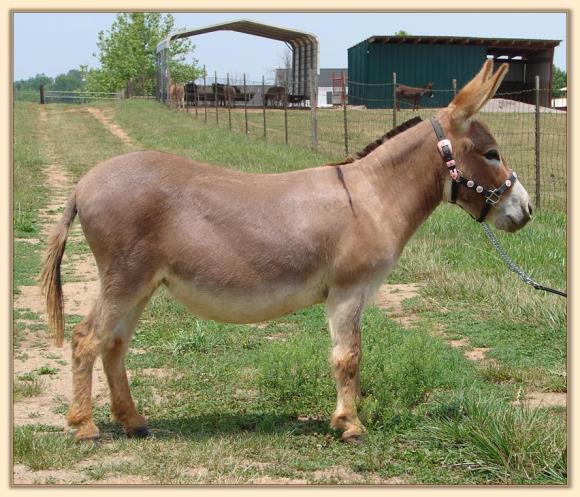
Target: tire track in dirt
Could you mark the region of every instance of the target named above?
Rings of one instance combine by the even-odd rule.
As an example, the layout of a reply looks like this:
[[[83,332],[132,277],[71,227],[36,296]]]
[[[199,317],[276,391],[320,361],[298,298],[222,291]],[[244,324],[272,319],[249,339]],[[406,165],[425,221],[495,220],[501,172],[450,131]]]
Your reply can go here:
[[[19,329],[21,339],[14,349],[13,372],[15,380],[25,381],[26,375],[34,374],[39,380],[41,385],[41,393],[36,396],[24,398],[13,403],[13,423],[15,427],[30,424],[41,424],[57,426],[67,429],[63,411],[69,402],[72,389],[72,380],[70,364],[71,351],[70,344],[67,340],[62,348],[57,348],[52,345],[51,338],[44,329],[32,332],[31,328],[38,323],[27,319],[15,319],[15,324]],[[99,286],[98,272],[92,254],[70,255],[64,254],[62,269],[75,280],[63,283],[66,317],[72,314],[84,316],[88,313],[98,294]],[[48,236],[53,226],[59,219],[73,187],[71,179],[66,169],[55,153],[55,148],[46,132],[40,132],[41,147],[52,163],[44,167],[45,183],[50,193],[46,207],[40,210],[39,216],[42,226],[38,240],[34,242],[46,247]],[[46,324],[46,316],[39,285],[19,287],[20,293],[14,297],[14,309],[20,311],[32,311],[40,315],[40,323]],[[102,367],[97,362],[95,366],[94,391],[97,405],[104,403],[108,397],[108,391]],[[41,106],[39,117],[42,129],[47,129],[51,118],[50,112]],[[82,231],[79,224],[75,223],[71,229],[69,239],[71,243],[82,238]]]
[[[419,297],[419,291],[422,285],[417,283],[411,283],[409,284],[383,284],[378,290],[376,295],[374,304],[381,309],[385,310],[388,317],[392,319],[404,328],[408,328],[419,319],[416,313],[406,311],[403,307],[403,301],[413,298]]]
[[[101,109],[89,107],[85,110],[90,114],[96,119],[112,134],[118,138],[124,143],[129,146],[134,147],[136,146],[124,129],[112,122],[108,118]]]
[[[404,328],[408,328],[418,321],[418,317],[416,313],[404,310],[403,301],[412,298],[419,297],[420,284],[413,283],[411,284],[383,284],[379,289],[375,298],[375,305],[386,311],[387,316]],[[481,366],[488,367],[500,367],[499,363],[495,360],[487,357],[487,353],[492,349],[488,347],[470,347],[470,340],[466,337],[459,339],[447,339],[444,332],[436,333],[442,337],[446,343],[455,348],[461,349],[466,358],[477,363]],[[527,391],[523,399],[514,402],[518,404],[522,403],[530,408],[542,407],[567,406],[567,393],[557,392]]]

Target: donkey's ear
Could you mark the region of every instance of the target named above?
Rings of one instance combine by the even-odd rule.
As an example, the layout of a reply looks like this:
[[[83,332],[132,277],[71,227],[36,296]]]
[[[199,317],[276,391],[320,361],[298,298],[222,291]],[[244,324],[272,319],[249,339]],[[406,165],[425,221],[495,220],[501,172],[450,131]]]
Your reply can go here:
[[[508,63],[502,64],[496,72],[492,75],[493,61],[487,60],[480,71],[457,95],[449,105],[450,114],[453,125],[461,127],[474,115],[479,111],[487,101],[493,97],[504,78],[508,70]]]

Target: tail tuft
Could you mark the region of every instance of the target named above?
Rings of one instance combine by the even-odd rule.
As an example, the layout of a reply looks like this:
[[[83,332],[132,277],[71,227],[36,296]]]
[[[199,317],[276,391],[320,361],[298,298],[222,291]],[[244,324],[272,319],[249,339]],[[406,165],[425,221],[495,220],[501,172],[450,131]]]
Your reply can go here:
[[[41,290],[44,297],[47,313],[49,330],[51,330],[54,337],[55,345],[59,347],[63,346],[64,334],[64,306],[60,268],[61,262],[64,254],[69,228],[77,213],[75,194],[69,200],[60,221],[55,226],[49,237],[47,250],[42,272],[40,276],[40,280]]]

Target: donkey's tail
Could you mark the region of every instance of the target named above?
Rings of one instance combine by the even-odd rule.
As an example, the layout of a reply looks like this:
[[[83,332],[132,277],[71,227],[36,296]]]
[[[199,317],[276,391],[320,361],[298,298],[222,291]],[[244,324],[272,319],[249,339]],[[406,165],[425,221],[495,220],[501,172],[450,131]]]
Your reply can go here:
[[[60,267],[64,253],[68,234],[70,226],[77,213],[76,197],[74,192],[66,206],[62,217],[56,225],[49,237],[47,250],[42,271],[40,278],[41,289],[45,302],[47,313],[49,330],[53,333],[56,346],[61,347],[63,343],[64,333],[64,307]]]

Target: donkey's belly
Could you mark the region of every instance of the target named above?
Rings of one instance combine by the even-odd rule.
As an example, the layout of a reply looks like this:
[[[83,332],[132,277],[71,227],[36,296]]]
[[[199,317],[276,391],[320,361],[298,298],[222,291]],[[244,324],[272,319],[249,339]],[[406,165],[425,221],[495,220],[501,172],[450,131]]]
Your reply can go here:
[[[180,301],[195,315],[202,318],[231,323],[251,323],[273,319],[325,300],[326,290],[321,278],[314,278],[302,285],[289,285],[279,284],[266,288],[241,290],[224,288],[219,290],[199,287],[188,281],[172,276],[164,279],[169,292]]]

